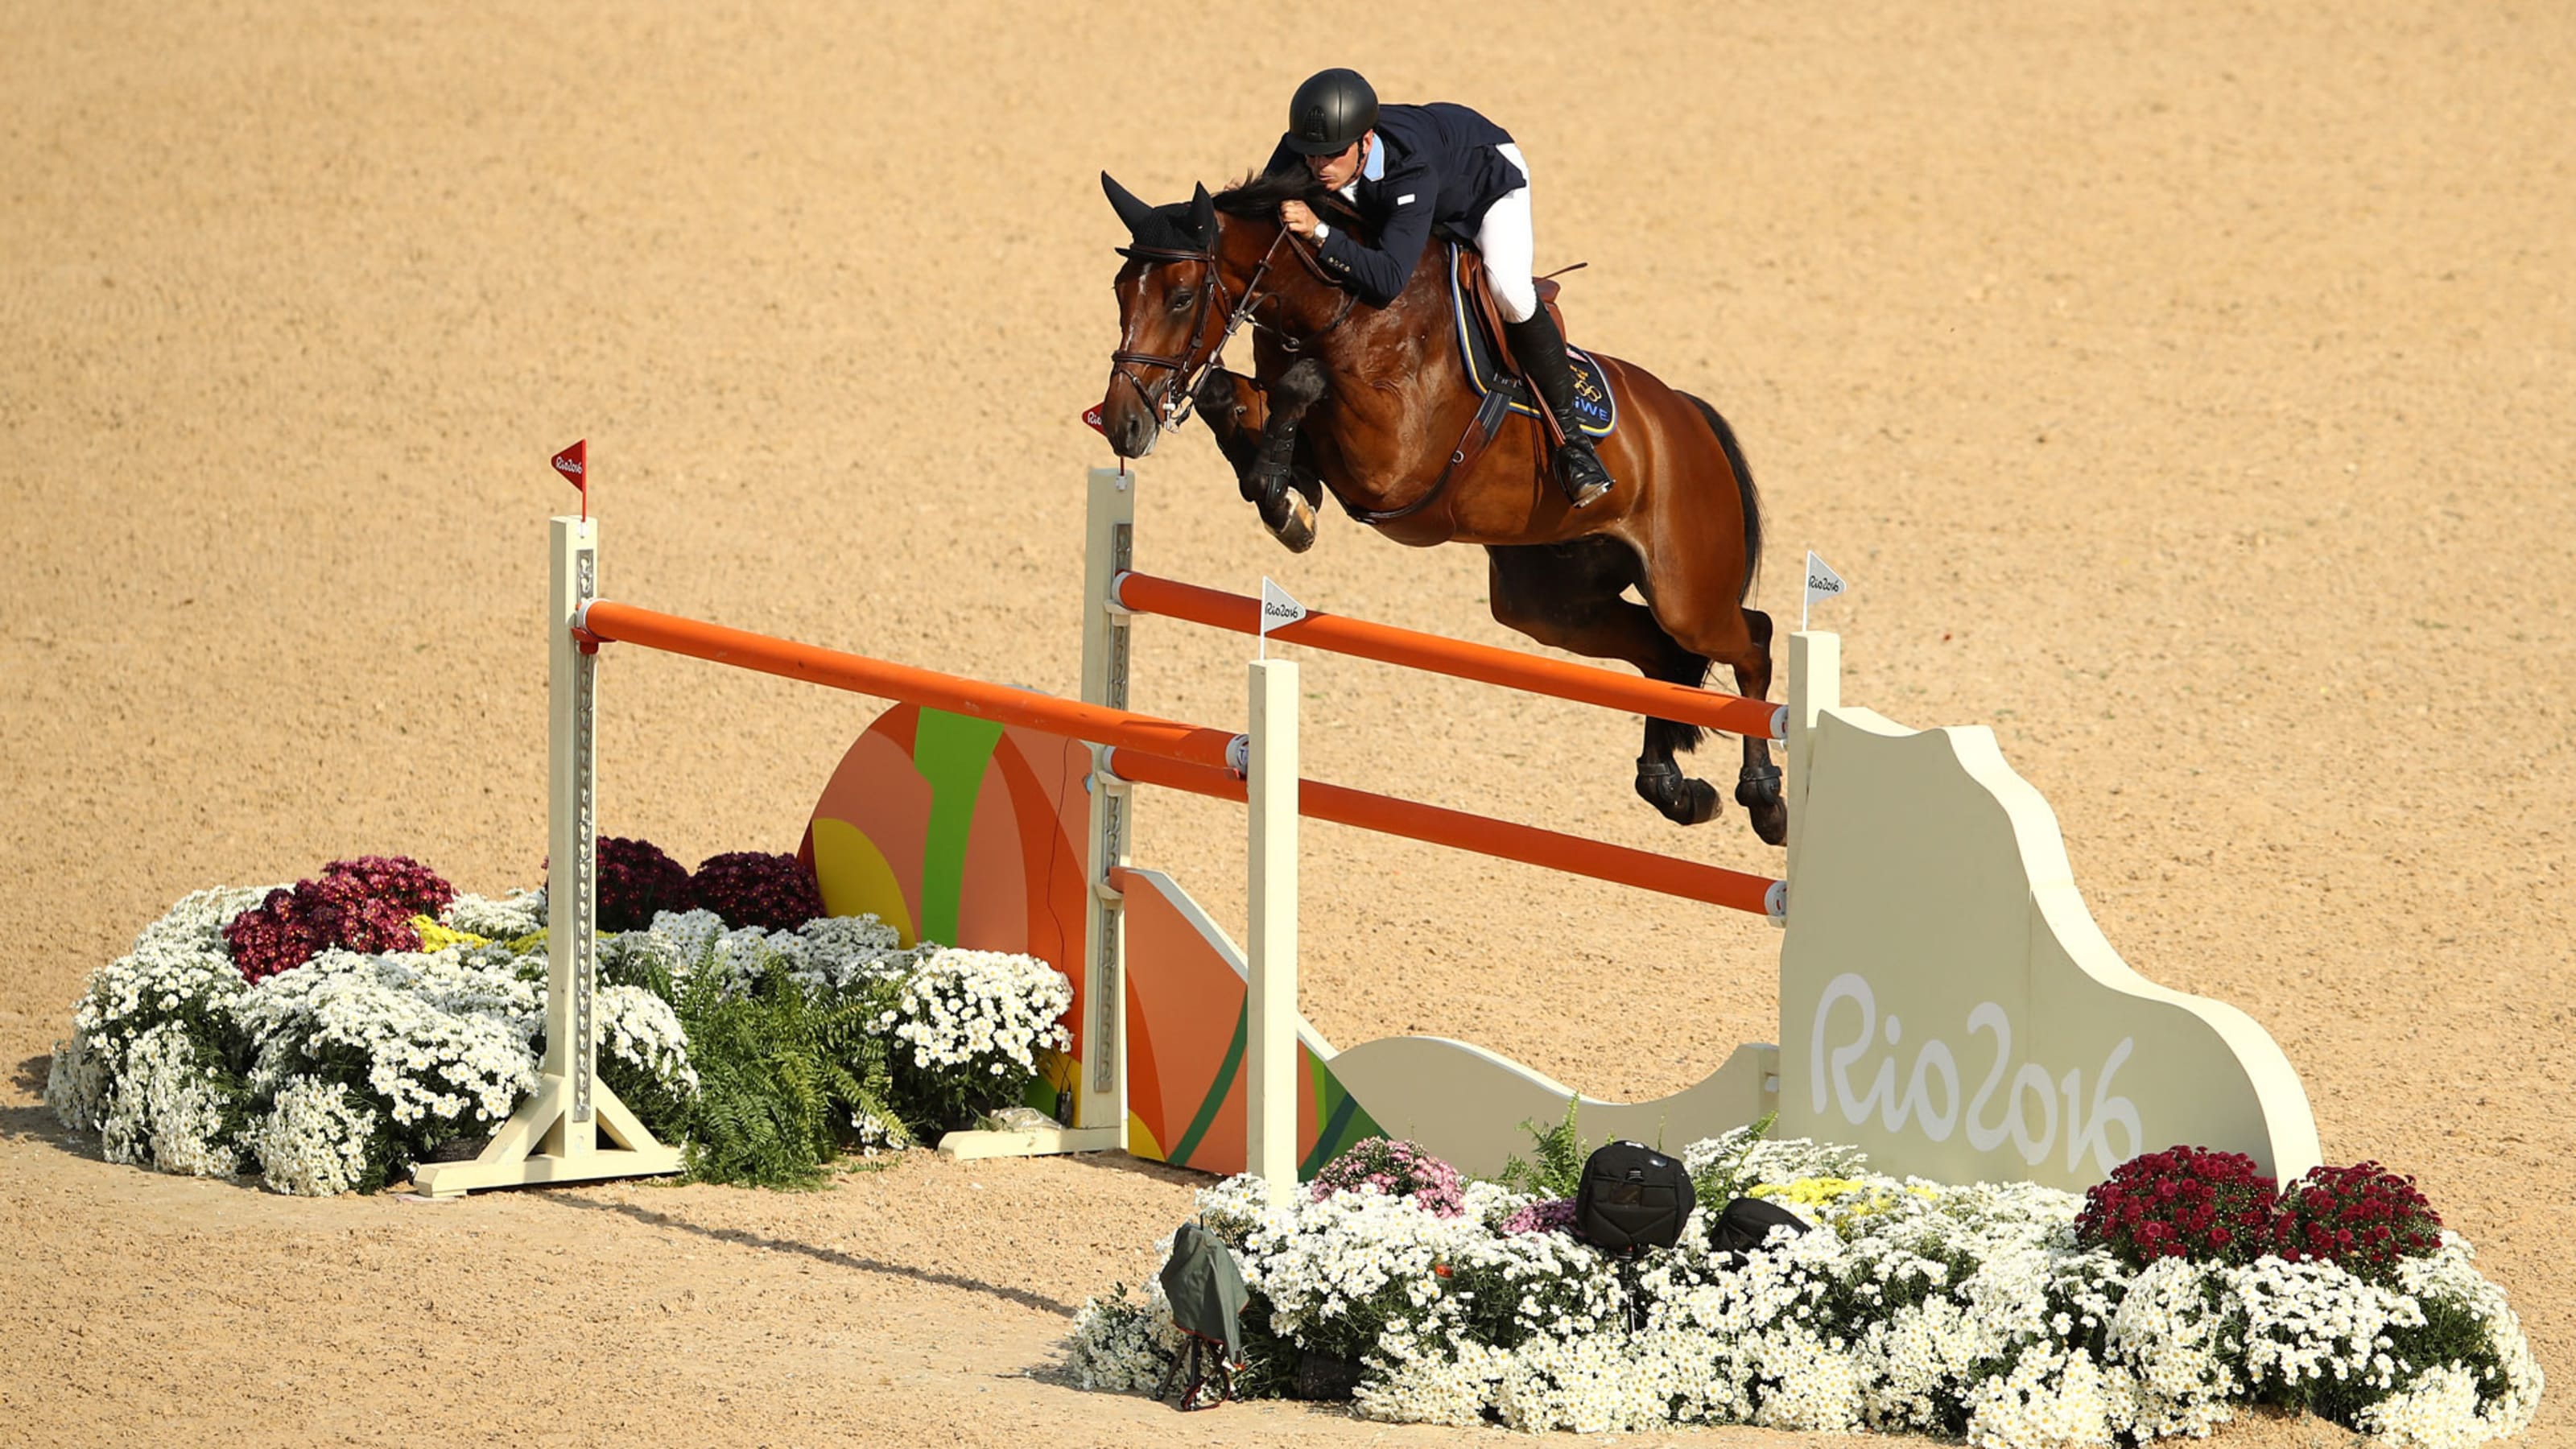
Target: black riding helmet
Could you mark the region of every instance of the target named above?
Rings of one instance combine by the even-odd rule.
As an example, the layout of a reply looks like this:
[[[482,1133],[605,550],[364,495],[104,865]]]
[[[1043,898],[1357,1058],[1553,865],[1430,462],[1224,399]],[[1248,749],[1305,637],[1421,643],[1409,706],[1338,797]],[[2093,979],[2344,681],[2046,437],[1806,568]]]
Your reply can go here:
[[[1307,157],[1341,154],[1370,131],[1376,124],[1380,104],[1372,87],[1358,72],[1343,67],[1321,71],[1300,84],[1292,98],[1288,130],[1283,141],[1288,148]]]

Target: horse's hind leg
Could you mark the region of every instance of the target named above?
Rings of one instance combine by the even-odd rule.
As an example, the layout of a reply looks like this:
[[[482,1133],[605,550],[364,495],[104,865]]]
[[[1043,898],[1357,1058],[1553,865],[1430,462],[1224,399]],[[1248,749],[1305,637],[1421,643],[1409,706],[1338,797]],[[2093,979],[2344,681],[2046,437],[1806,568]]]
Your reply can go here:
[[[1783,793],[1781,768],[1772,759],[1769,739],[1749,734],[1742,737],[1744,762],[1734,798],[1747,809],[1758,838],[1771,845],[1784,845],[1787,835],[1787,814]],[[1767,613],[1747,607],[1742,610],[1751,646],[1744,658],[1732,662],[1739,693],[1749,699],[1766,699],[1771,681],[1774,623]]]
[[[1727,601],[1711,605],[1704,616],[1671,626],[1677,639],[1687,639],[1732,671],[1739,694],[1748,699],[1766,700],[1773,672],[1771,648],[1775,625],[1767,613]],[[1768,845],[1784,844],[1787,836],[1787,815],[1782,788],[1782,772],[1772,758],[1769,739],[1763,735],[1743,736],[1743,764],[1734,798],[1746,808],[1757,836]],[[1659,606],[1671,603],[1678,589],[1656,596]],[[1659,608],[1659,621],[1667,613]]]
[[[1739,695],[1766,700],[1772,677],[1773,620],[1765,613],[1745,606],[1747,585],[1761,550],[1759,500],[1730,430],[1712,406],[1684,395],[1702,414],[1721,457],[1666,472],[1646,494],[1647,529],[1636,535],[1646,580],[1642,590],[1660,624],[1685,646],[1732,669]],[[1788,825],[1780,769],[1772,760],[1768,738],[1750,734],[1743,739],[1743,764],[1736,793],[1760,839],[1774,845],[1785,843]]]
[[[1648,677],[1695,688],[1703,682],[1711,661],[1682,646],[1656,622],[1650,610],[1621,596],[1640,574],[1635,555],[1625,545],[1602,537],[1558,545],[1489,548],[1491,609],[1497,621],[1541,643],[1593,657],[1626,660]],[[1699,726],[1649,717],[1644,724],[1643,751],[1637,762],[1637,793],[1676,824],[1703,824],[1719,812],[1719,792],[1705,780],[1685,776],[1675,761],[1676,753],[1694,750],[1703,732]]]

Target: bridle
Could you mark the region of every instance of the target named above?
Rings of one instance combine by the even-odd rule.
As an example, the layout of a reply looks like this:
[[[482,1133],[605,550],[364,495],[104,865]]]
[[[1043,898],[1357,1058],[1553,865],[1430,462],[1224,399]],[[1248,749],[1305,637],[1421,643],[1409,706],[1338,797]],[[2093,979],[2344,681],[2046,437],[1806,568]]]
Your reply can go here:
[[[1351,314],[1356,298],[1346,287],[1332,319],[1313,332],[1300,337],[1253,315],[1260,304],[1276,294],[1266,294],[1262,287],[1283,243],[1316,279],[1340,286],[1283,224],[1248,281],[1239,302],[1229,296],[1218,254],[1213,248],[1193,250],[1136,245],[1117,249],[1120,254],[1149,264],[1196,263],[1206,267],[1205,282],[1185,353],[1170,356],[1123,349],[1113,352],[1113,379],[1124,379],[1149,406],[1154,406],[1143,379],[1130,366],[1162,368],[1175,374],[1158,409],[1161,427],[1169,430],[1185,423],[1195,403],[1195,391],[1208,368],[1221,364],[1224,347],[1247,322],[1277,337],[1285,351],[1300,352],[1340,326]],[[1211,347],[1205,339],[1211,322],[1222,311],[1225,324]]]

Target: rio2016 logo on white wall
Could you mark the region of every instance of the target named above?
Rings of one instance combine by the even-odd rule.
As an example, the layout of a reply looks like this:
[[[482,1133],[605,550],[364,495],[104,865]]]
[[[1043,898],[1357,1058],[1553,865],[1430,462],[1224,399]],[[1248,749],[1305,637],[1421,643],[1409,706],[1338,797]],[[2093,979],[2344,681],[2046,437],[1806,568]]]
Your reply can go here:
[[[2180,1143],[2245,1153],[2284,1181],[2318,1161],[2313,1117],[2289,1063],[2261,1027],[2232,1006],[2160,987],[2122,961],[2084,907],[2055,817],[2040,794],[2005,763],[1991,731],[1978,726],[1916,731],[1867,710],[1840,706],[1831,635],[1791,636],[1794,687],[1790,712],[1788,911],[1780,962],[1780,1070],[1773,1099],[1782,1129],[1859,1146],[1877,1171],[2032,1182],[2081,1191],[2138,1153]]]
[[[1810,1030],[1811,1109],[1821,1117],[1837,1108],[1845,1122],[1860,1126],[1874,1115],[1887,1132],[1912,1129],[1936,1144],[1963,1130],[1969,1147],[1992,1152],[2009,1140],[2027,1164],[2039,1165],[2063,1142],[2065,1167],[2078,1171],[2088,1155],[2103,1174],[2145,1150],[2146,1140],[2135,1104],[2111,1091],[2113,1079],[2133,1051],[2133,1038],[2123,1037],[2099,1064],[2088,1096],[2083,1067],[2071,1066],[2059,1077],[2037,1059],[2023,1061],[2005,1077],[2014,1060],[2013,1025],[2002,1005],[1981,1001],[1964,1015],[1962,1041],[1991,1037],[1991,1060],[1975,1090],[1963,1098],[1963,1078],[1950,1043],[1937,1036],[1918,1039],[1902,1091],[1898,1086],[1898,1062],[1907,1043],[1904,1022],[1891,1012],[1882,1023],[1869,982],[1855,972],[1834,977],[1818,1001]],[[1882,1042],[1889,1051],[1868,1074],[1866,1088],[1855,1091],[1855,1070]],[[1837,1024],[1835,1008],[1847,1002],[1851,1008]],[[2120,1128],[2116,1147],[2110,1128]]]

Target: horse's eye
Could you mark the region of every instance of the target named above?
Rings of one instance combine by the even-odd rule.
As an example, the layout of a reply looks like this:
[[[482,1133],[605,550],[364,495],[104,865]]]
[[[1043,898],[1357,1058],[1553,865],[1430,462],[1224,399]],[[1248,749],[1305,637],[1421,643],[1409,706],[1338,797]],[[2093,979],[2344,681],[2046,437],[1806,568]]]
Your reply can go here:
[[[1179,288],[1172,293],[1169,300],[1169,305],[1172,310],[1178,311],[1190,306],[1194,300],[1194,292],[1188,288]]]

